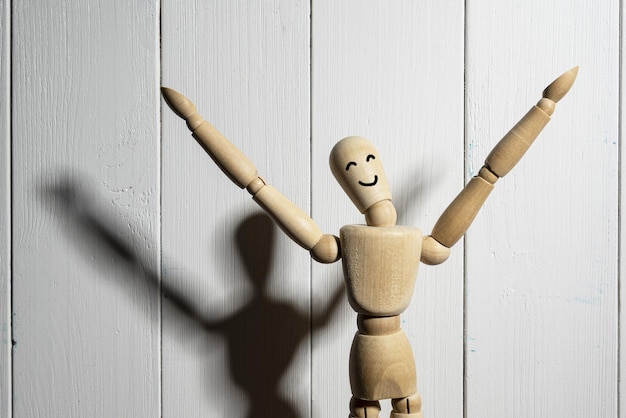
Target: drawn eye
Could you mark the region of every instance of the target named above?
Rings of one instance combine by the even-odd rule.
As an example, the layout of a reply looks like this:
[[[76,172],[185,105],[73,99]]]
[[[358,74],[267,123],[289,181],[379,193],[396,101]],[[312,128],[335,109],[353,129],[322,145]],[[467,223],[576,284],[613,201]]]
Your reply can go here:
[[[356,166],[357,165],[356,162],[355,162],[352,161],[348,163],[346,167],[346,170],[347,172],[352,165]]]
[[[369,154],[366,158],[366,162],[367,162],[372,159],[375,159],[375,156],[371,154]]]

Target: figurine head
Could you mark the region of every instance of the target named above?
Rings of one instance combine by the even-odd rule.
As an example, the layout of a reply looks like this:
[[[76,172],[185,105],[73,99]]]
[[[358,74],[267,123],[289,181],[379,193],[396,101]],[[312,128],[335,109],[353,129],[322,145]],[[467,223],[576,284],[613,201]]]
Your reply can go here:
[[[332,173],[343,189],[361,213],[365,214],[368,225],[383,226],[394,225],[396,218],[395,209],[391,203],[391,195],[380,157],[378,152],[370,141],[361,137],[347,137],[338,142],[333,148],[330,154],[330,165]]]

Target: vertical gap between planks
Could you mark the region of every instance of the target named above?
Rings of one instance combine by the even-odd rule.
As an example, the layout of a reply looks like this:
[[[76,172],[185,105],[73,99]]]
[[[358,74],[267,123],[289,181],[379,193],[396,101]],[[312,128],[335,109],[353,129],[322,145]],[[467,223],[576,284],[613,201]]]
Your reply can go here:
[[[467,378],[466,374],[467,332],[467,312],[466,305],[467,297],[466,293],[467,289],[467,242],[464,237],[463,242],[462,270],[463,280],[462,284],[463,288],[462,295],[463,329],[462,333],[463,337],[462,372],[462,409],[464,418],[467,418]],[[468,39],[468,23],[467,0],[463,1],[463,60],[464,64],[463,73],[463,143],[464,156],[463,161],[463,180],[465,184],[468,163],[467,160],[468,156],[467,119],[467,71],[468,57],[467,53]]]
[[[157,156],[158,160],[157,164],[159,172],[158,197],[158,240],[157,262],[159,275],[157,302],[158,327],[159,361],[158,379],[159,385],[159,404],[158,411],[160,417],[163,418],[163,394],[164,390],[163,379],[163,293],[162,289],[163,271],[163,224],[162,219],[163,197],[163,157],[162,114],[163,114],[162,101],[160,98],[160,87],[162,83],[163,74],[162,21],[163,0],[158,0],[156,23],[157,27],[156,34],[158,36],[156,48],[158,49],[156,56],[156,76],[158,84],[156,87],[158,91],[156,107],[158,113],[157,118],[157,136],[156,140],[159,141],[158,152]]]
[[[4,40],[6,50],[5,55],[7,62],[5,81],[7,85],[7,89],[4,97],[7,108],[7,112],[5,117],[7,137],[6,154],[7,166],[4,171],[9,174],[6,183],[7,188],[6,195],[8,199],[7,224],[7,246],[6,250],[7,254],[6,267],[7,294],[6,298],[8,305],[5,310],[8,316],[7,321],[7,334],[6,338],[8,346],[7,353],[7,382],[8,386],[7,391],[7,411],[10,415],[10,417],[14,416],[13,393],[14,382],[13,367],[13,276],[12,268],[13,264],[13,245],[14,241],[13,234],[13,160],[12,143],[13,139],[12,124],[13,94],[13,86],[12,82],[13,66],[12,44],[13,40],[13,4],[11,0],[6,0],[4,14],[2,17],[6,26],[6,33],[7,39]]]
[[[309,165],[309,215],[312,216],[313,206],[313,122],[313,41],[313,0],[309,0],[309,78]],[[309,393],[310,397],[309,402],[309,417],[313,418],[313,337],[314,339],[313,328],[314,309],[313,302],[313,266],[314,260],[310,257],[309,266],[309,334]]]

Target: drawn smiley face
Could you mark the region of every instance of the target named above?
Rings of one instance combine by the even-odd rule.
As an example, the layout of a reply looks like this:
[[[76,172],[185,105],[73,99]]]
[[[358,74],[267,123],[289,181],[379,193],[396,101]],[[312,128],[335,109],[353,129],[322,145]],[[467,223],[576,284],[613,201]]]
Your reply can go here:
[[[364,182],[360,180],[358,180],[358,184],[362,186],[367,187],[375,186],[378,182],[378,175],[374,174],[373,180],[370,182]],[[346,166],[346,171],[349,171],[351,167],[355,167],[359,165],[354,161],[350,161]],[[377,158],[372,154],[368,154],[365,159],[366,164],[367,163],[371,161],[369,160],[373,160]]]

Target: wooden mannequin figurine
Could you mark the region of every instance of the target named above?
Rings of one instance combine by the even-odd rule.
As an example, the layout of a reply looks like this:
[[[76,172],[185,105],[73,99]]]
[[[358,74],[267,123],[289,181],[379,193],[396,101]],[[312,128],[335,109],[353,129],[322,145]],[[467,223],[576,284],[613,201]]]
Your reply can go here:
[[[349,303],[357,313],[358,331],[354,338],[349,359],[349,372],[352,394],[350,418],[379,417],[380,400],[392,399],[391,418],[422,418],[421,399],[417,391],[415,364],[409,341],[400,327],[400,316],[411,300],[419,262],[434,265],[446,260],[453,245],[463,236],[498,179],[507,174],[520,159],[549,120],[558,101],[569,91],[577,75],[577,66],[559,77],[544,90],[542,99],[508,132],[487,157],[485,164],[447,208],[436,223],[430,236],[423,237],[420,229],[396,225],[396,213],[379,154],[368,140],[358,137],[348,137],[338,142],[331,151],[330,164],[333,174],[349,197],[365,217],[366,225],[348,225],[340,229],[340,237],[323,233],[310,217],[263,180],[252,163],[208,122],[199,116],[194,105],[179,92],[162,87],[163,97],[173,111],[186,121],[195,138],[229,178],[241,188],[246,188],[260,206],[267,211],[289,237],[310,252],[312,258],[323,263],[333,263],[342,257]]]

